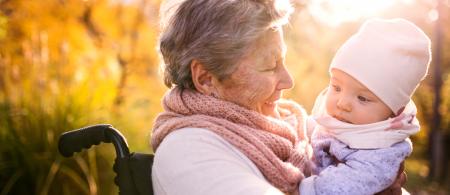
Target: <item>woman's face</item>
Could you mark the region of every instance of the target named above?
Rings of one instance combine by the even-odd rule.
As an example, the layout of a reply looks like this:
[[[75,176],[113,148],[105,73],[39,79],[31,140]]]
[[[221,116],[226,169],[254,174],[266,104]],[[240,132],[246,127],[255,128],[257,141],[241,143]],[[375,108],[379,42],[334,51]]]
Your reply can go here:
[[[230,101],[247,108],[258,112],[264,115],[269,116],[278,117],[276,110],[276,106],[275,102],[282,97],[282,91],[293,87],[293,81],[285,66],[284,62],[286,51],[286,47],[283,38],[281,28],[276,30],[268,32],[254,44],[250,52],[241,59],[237,66],[236,70],[227,78],[221,81],[214,82],[219,98]]]

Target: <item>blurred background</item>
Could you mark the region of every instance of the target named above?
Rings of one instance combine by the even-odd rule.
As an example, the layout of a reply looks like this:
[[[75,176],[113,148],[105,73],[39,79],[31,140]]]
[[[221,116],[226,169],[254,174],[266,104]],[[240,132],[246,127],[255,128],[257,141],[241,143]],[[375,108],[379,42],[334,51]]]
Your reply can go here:
[[[163,84],[159,71],[160,62],[156,47],[158,36],[158,13],[161,0],[0,0],[0,195],[13,194],[99,194],[103,195],[118,194],[113,182],[114,175],[112,167],[115,154],[112,145],[101,145],[80,153],[71,158],[63,158],[57,151],[58,136],[63,132],[89,125],[101,123],[112,124],[126,136],[131,151],[152,153],[149,143],[149,137],[154,118],[162,110],[160,100],[167,89]],[[294,0],[295,12],[285,30],[285,36],[288,46],[287,65],[295,79],[295,87],[285,95],[304,105],[307,110],[311,110],[315,97],[327,85],[329,64],[333,55],[339,46],[356,31],[363,21],[370,17],[392,18],[401,17],[412,21],[422,28],[433,41],[433,60],[428,76],[413,97],[420,112],[418,116],[422,126],[420,133],[412,137],[415,151],[405,164],[408,177],[407,190],[413,194],[450,194],[450,76],[450,0]]]

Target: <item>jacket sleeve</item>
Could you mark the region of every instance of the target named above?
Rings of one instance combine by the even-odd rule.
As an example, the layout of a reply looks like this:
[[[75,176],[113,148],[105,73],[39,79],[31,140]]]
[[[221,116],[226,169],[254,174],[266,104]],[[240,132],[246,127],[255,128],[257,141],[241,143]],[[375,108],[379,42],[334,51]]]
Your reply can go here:
[[[411,152],[412,148],[411,144],[409,140],[398,143],[388,148],[369,150],[355,150],[349,148],[344,144],[336,140],[330,143],[330,153],[334,156],[341,162],[337,166],[331,165],[322,170],[319,174],[302,181],[300,188],[301,193],[304,186],[304,194],[374,194],[390,186],[395,179],[400,165]]]
[[[173,132],[166,137],[159,147],[155,154],[155,158],[152,170],[152,180],[155,194],[187,194],[206,195],[215,194],[219,195],[224,194],[234,195],[243,194],[257,195],[262,194],[284,194],[269,183],[263,176],[257,167],[242,153],[233,146],[217,135],[206,129],[190,128],[185,128]]]

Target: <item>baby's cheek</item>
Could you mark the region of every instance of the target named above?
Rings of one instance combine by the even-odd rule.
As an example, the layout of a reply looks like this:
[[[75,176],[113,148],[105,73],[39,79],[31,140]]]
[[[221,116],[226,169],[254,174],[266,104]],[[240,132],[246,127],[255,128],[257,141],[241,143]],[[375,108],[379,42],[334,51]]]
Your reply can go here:
[[[378,122],[380,121],[378,116],[372,111],[368,110],[364,110],[364,112],[359,112],[359,113],[354,115],[354,116],[358,122],[356,123],[363,124],[368,124]]]
[[[329,114],[333,112],[334,108],[336,103],[334,102],[332,98],[327,96],[325,102],[326,100],[325,104],[325,108],[327,113]]]

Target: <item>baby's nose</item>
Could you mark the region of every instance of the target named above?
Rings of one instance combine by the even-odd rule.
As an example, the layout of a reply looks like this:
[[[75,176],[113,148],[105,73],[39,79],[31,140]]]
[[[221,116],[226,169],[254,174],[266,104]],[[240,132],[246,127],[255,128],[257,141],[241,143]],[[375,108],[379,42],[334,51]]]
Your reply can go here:
[[[338,108],[347,112],[350,112],[352,109],[352,105],[350,100],[348,99],[350,98],[343,97],[338,100],[337,105]]]

